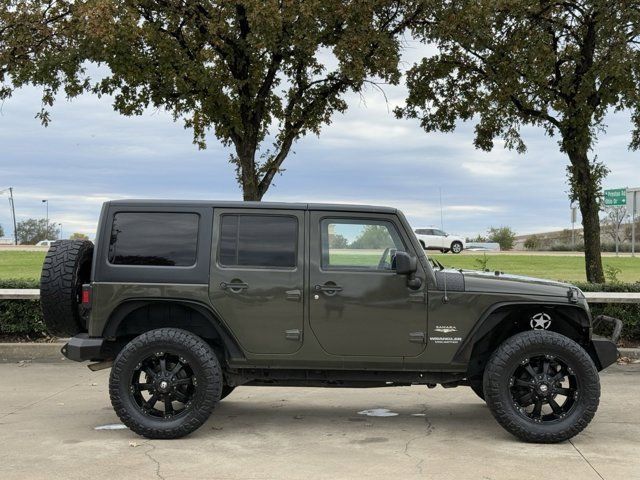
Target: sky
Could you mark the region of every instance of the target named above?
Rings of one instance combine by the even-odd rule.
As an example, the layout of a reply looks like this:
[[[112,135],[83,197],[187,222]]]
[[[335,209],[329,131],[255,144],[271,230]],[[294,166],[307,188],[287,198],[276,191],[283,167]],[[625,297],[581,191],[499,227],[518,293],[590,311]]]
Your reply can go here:
[[[309,135],[298,142],[284,164],[285,170],[264,197],[264,201],[354,203],[394,206],[404,211],[413,226],[440,226],[440,191],[444,231],[472,237],[492,226],[509,226],[521,234],[571,228],[566,171],[567,158],[559,152],[556,138],[546,137],[540,128],[528,127],[522,131],[529,150],[524,155],[504,149],[499,141],[492,152],[482,152],[473,148],[473,123],[460,123],[454,133],[425,133],[415,120],[397,120],[392,108],[403,103],[407,90],[401,85],[384,87],[387,99],[376,89],[348,96],[348,112],[334,115],[332,124],[324,127],[319,137]],[[125,117],[113,112],[110,97],[83,96],[70,101],[61,97],[51,110],[53,122],[45,129],[34,116],[40,110],[40,90],[25,87],[0,106],[0,190],[13,186],[17,220],[46,216],[42,199],[49,199],[49,221],[61,224],[64,238],[76,231],[94,235],[102,201],[126,198],[216,199],[238,200],[242,198],[233,167],[228,161],[230,152],[211,133],[206,150],[200,151],[192,142],[192,134],[163,111],[150,110],[140,117]],[[612,171],[604,182],[605,188],[640,187],[640,152],[627,151],[631,125],[628,111],[607,116],[607,133],[601,133],[594,152]],[[0,223],[9,237],[13,231],[7,195],[0,195]],[[429,52],[429,48],[412,43],[402,60],[405,67]]]

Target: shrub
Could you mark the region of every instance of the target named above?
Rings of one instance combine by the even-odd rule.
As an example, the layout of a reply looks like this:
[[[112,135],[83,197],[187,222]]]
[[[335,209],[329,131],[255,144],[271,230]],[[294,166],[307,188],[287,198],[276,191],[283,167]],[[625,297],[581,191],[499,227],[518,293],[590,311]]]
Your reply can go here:
[[[502,226],[497,228],[491,227],[488,231],[488,238],[490,242],[494,242],[500,245],[501,250],[510,250],[513,248],[515,241],[515,233],[510,227],[506,226]]]
[[[621,338],[627,340],[640,341],[640,303],[628,304],[621,303],[619,304],[614,303],[602,304],[590,303],[591,312],[594,318],[598,315],[606,315],[620,319],[623,323],[623,328]],[[590,291],[595,292],[636,292],[640,293],[640,282],[632,283],[621,283],[593,284],[580,282],[574,284],[582,290],[586,292]],[[610,327],[607,325],[603,325],[596,329],[596,333],[601,334],[610,334]]]
[[[43,337],[47,335],[45,326],[43,320],[39,301],[35,300],[31,301],[27,300],[4,300],[0,302],[0,335],[8,335],[27,336],[31,338]],[[39,288],[39,282],[34,280],[0,280],[0,289],[28,289]]]
[[[537,235],[531,235],[531,236],[527,238],[524,244],[525,249],[530,250],[538,250],[541,246],[541,242],[542,244],[540,237]]]

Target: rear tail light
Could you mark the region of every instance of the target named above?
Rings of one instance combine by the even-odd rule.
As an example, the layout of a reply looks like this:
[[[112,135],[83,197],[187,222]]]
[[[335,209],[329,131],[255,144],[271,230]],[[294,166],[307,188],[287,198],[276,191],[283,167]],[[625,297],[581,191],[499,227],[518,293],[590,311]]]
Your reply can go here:
[[[83,284],[82,289],[82,293],[81,302],[84,307],[89,307],[91,302],[91,288],[90,284]]]

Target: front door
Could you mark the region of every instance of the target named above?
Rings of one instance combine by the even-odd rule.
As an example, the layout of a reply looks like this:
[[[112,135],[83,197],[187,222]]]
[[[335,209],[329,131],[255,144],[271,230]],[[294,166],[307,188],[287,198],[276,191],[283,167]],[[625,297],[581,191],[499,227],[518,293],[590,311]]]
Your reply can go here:
[[[394,256],[396,251],[402,250],[415,255],[405,232],[395,216],[382,214],[370,215],[335,212],[310,212],[310,321],[312,330],[322,347],[329,353],[336,355],[391,357],[416,356],[424,350],[427,319],[424,284],[419,290],[411,290],[407,285],[407,278],[394,272]],[[424,272],[420,269],[416,274],[424,280]]]
[[[304,211],[286,211],[262,209],[215,209],[214,214],[214,235],[210,284],[210,297],[214,306],[243,348],[249,352],[261,354],[288,354],[297,351],[302,343],[304,308],[303,298],[304,278]]]

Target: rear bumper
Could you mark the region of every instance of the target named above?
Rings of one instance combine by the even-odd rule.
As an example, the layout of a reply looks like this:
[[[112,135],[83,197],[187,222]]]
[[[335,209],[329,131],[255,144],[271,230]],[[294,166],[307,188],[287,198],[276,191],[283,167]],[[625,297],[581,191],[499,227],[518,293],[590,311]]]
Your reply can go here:
[[[104,338],[100,337],[91,337],[86,333],[81,333],[69,339],[71,340],[61,348],[61,352],[66,358],[79,362],[89,360],[101,360],[102,355],[101,354]]]
[[[622,329],[622,321],[616,318],[600,315],[594,319],[594,325],[603,322],[610,323],[613,329],[612,334],[610,339],[605,337],[597,336],[592,336],[591,348],[591,352],[598,370],[602,370],[616,362],[619,355],[616,344],[620,336]]]

